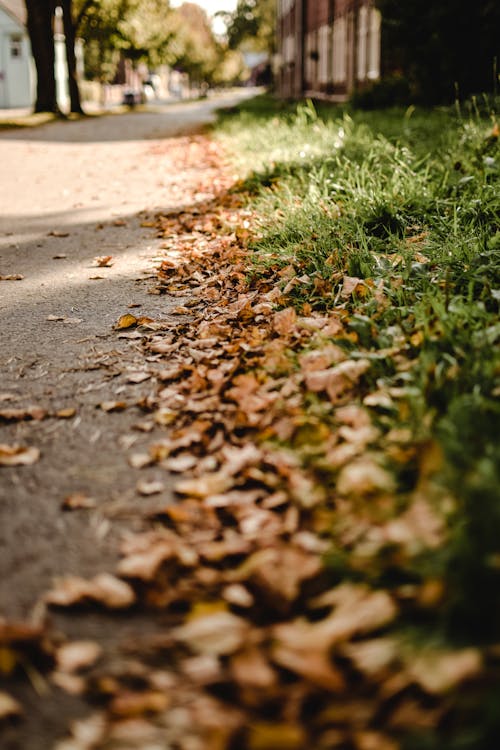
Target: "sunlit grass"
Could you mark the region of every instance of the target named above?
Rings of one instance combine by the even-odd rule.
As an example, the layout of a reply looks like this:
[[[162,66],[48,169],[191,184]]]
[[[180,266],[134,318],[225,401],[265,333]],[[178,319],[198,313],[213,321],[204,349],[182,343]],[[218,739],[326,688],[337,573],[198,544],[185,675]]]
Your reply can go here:
[[[399,110],[365,113],[303,103],[297,107],[263,98],[242,105],[239,111],[223,117],[217,130],[245,177],[238,188],[245,193],[256,215],[254,239],[250,241],[251,275],[264,276],[289,265],[306,281],[291,288],[286,300],[300,311],[338,308],[346,314],[358,342],[350,347],[375,355],[404,342],[408,371],[396,373],[390,356],[377,361],[377,386],[383,389],[396,388],[407,394],[408,414],[404,425],[411,428],[415,441],[436,443],[445,457],[437,478],[444,496],[453,498],[447,547],[421,560],[408,575],[444,577],[448,593],[446,604],[427,626],[454,642],[473,643],[496,640],[500,623],[500,400],[500,156],[498,127],[491,102],[435,111]],[[340,294],[345,276],[356,277],[381,293],[344,298]],[[462,747],[487,748],[491,730],[489,726],[471,729],[471,741]],[[386,427],[401,426],[397,416],[386,414],[381,421]],[[350,561],[342,560],[343,576]]]

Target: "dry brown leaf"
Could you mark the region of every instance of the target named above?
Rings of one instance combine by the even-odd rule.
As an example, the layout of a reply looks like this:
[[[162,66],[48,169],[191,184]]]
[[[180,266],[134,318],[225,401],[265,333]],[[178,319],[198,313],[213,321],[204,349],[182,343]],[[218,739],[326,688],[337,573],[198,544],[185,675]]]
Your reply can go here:
[[[135,453],[128,456],[127,460],[129,464],[132,468],[139,469],[149,466],[153,463],[152,457],[147,453]]]
[[[127,374],[127,381],[131,383],[138,384],[143,382],[151,378],[151,373],[143,371],[139,371],[135,372],[131,372]]]
[[[321,560],[316,556],[308,554],[302,550],[283,545],[278,547],[259,550],[248,558],[233,575],[240,581],[247,580],[251,582],[252,588],[256,588],[268,597],[269,601],[278,606],[295,601],[299,594],[302,583],[318,574],[322,568]]]
[[[0,275],[0,281],[16,281],[23,280],[24,276],[20,274],[8,274],[6,275]]]
[[[55,586],[45,597],[46,603],[64,607],[89,602],[96,602],[112,609],[128,608],[135,600],[134,590],[125,582],[107,573],[102,573],[89,580],[75,576],[68,576],[57,581]]]
[[[66,231],[57,230],[53,230],[49,232],[47,236],[50,236],[60,238],[64,238],[70,236],[70,233]]]
[[[175,491],[179,494],[203,499],[212,495],[223,493],[229,489],[234,484],[234,479],[226,474],[224,471],[204,475],[195,479],[187,479],[176,483],[174,487]]]
[[[128,406],[127,402],[121,401],[104,401],[99,404],[99,408],[106,412],[114,412],[121,411],[125,410]]]
[[[328,654],[325,650],[317,650],[313,639],[307,649],[297,649],[289,648],[278,643],[272,648],[272,658],[275,663],[284,668],[301,676],[314,684],[327,690],[338,693],[343,692],[346,686],[341,672],[332,664]]]
[[[353,635],[368,633],[388,624],[396,618],[398,610],[393,600],[386,591],[373,591],[362,585],[346,583],[339,586],[331,591],[330,604],[335,607],[334,611],[325,619],[312,623],[300,619],[293,622],[277,625],[274,629],[277,640],[283,647],[293,650],[309,650],[312,643],[317,650],[328,649],[340,642],[349,640]]]
[[[105,256],[96,256],[94,259],[94,265],[98,267],[109,267],[113,265],[111,261],[112,261],[113,257],[111,255],[107,255]]]
[[[150,691],[140,692],[129,691],[120,693],[114,696],[109,705],[109,709],[112,715],[123,717],[132,717],[141,716],[145,714],[153,714],[160,713],[166,710],[170,704],[171,700],[170,696],[164,692],[149,690]]]
[[[120,317],[115,325],[115,329],[118,330],[123,329],[127,329],[137,325],[139,320],[135,316],[130,313],[126,313]]]
[[[269,688],[277,683],[277,674],[271,667],[260,649],[251,646],[236,654],[232,657],[230,663],[232,676],[238,684],[261,689]]]
[[[65,497],[62,502],[61,507],[68,510],[79,509],[84,509],[95,508],[97,504],[95,498],[93,498],[84,493],[75,492]]]
[[[283,310],[276,312],[273,317],[273,330],[281,336],[288,336],[292,334],[296,328],[297,316],[294,308],[290,307]]]
[[[230,604],[236,606],[245,608],[252,607],[255,601],[253,596],[243,584],[233,583],[235,584],[230,584],[223,589],[222,594],[223,598]]]
[[[228,655],[233,653],[243,646],[251,631],[250,625],[244,619],[225,611],[221,611],[198,617],[175,629],[172,634],[175,639],[186,644],[193,650],[200,653],[218,655]]]
[[[20,716],[22,713],[22,708],[18,701],[11,697],[8,693],[1,691],[0,694],[0,721],[4,719]]]
[[[468,648],[458,651],[450,652],[428,650],[418,654],[407,667],[409,675],[417,682],[422,689],[433,695],[438,695],[446,693],[458,687],[465,681],[478,675],[481,670],[483,662],[482,656],[479,650],[474,648]]]
[[[76,720],[71,722],[70,727],[71,738],[63,739],[56,743],[53,750],[92,750],[100,744],[104,737],[107,726],[107,720],[103,713],[97,712],[83,719]]]
[[[46,410],[35,406],[24,408],[18,408],[0,409],[0,420],[9,421],[13,421],[34,420],[38,421],[44,419],[47,415]]]
[[[156,494],[159,494],[165,490],[165,485],[162,481],[148,480],[139,480],[136,485],[136,489],[138,493],[144,496],[148,496]]]
[[[67,419],[71,418],[75,415],[77,411],[75,407],[66,407],[68,408],[64,408],[57,411],[55,416],[58,418],[63,419]]]
[[[28,447],[16,444],[12,445],[0,444],[0,466],[10,466],[31,465],[37,462],[40,457],[40,450],[34,446]]]
[[[314,392],[319,392],[326,391],[331,401],[335,403],[355,386],[359,381],[361,377],[371,366],[369,361],[365,359],[358,360],[348,360],[341,362],[333,367],[326,370],[319,370],[306,373],[305,382],[308,389]]]
[[[341,296],[345,299],[352,295],[354,293],[364,296],[364,295],[368,289],[364,280],[360,278],[354,277],[344,276],[343,279]]]
[[[379,465],[375,460],[368,456],[364,456],[349,463],[341,469],[337,481],[336,487],[338,492],[342,495],[346,496],[350,495],[361,496],[379,492],[386,492],[390,493],[394,492],[396,488],[396,484],[393,476]]]
[[[95,663],[102,653],[102,649],[100,645],[93,641],[74,641],[63,645],[57,649],[56,656],[56,663],[59,671],[65,673],[72,673],[91,666]]]
[[[192,469],[199,463],[199,458],[191,454],[178,454],[177,456],[171,457],[165,460],[162,464],[167,470],[176,473],[183,473]]]
[[[365,675],[371,676],[386,670],[397,657],[398,649],[398,643],[394,639],[388,638],[378,638],[352,643],[347,643],[342,646],[342,653],[346,655],[353,663],[356,668]]]

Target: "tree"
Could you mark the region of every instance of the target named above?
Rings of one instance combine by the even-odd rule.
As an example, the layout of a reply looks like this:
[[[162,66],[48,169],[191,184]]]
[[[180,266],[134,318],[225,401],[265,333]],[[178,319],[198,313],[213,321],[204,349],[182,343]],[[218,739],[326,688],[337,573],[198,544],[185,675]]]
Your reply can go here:
[[[433,0],[376,0],[376,4],[381,11],[383,20],[383,48],[389,52],[389,68],[399,70],[407,78],[413,97],[426,103],[446,102],[453,99],[457,89],[460,96],[491,90],[494,79],[495,57],[498,53],[498,29],[500,25],[500,4],[495,0],[441,0],[437,2]]]
[[[37,0],[25,0],[27,12],[27,24],[37,75],[37,89],[35,107],[35,112],[51,112],[61,115],[57,101],[57,93],[55,73],[54,20],[56,7],[60,7],[62,11],[68,74],[68,84],[70,96],[70,112],[83,114],[76,74],[75,41],[75,28],[72,16],[72,0],[48,0],[44,3]]]
[[[85,54],[86,73],[90,78],[104,82],[113,80],[121,55],[135,61],[141,61],[152,67],[173,61],[172,47],[177,31],[174,16],[167,0],[73,0],[80,11],[78,17],[78,33],[85,41],[86,56]]]
[[[181,5],[177,11],[178,23],[178,32],[175,50],[175,67],[189,74],[191,81],[197,84],[204,82],[211,83],[219,62],[220,52],[212,31],[208,17],[204,10],[195,3],[187,2]]]
[[[71,113],[84,114],[81,104],[80,94],[77,77],[77,69],[75,51],[76,34],[72,11],[72,0],[58,0],[61,4],[63,16],[63,22],[68,78],[68,84],[70,99],[70,109]]]
[[[55,56],[53,32],[53,19],[55,7],[55,2],[51,0],[44,2],[37,0],[25,0],[27,13],[27,26],[37,73],[37,83],[35,107],[35,112],[48,112],[59,113],[58,103],[57,105],[56,85],[54,65],[55,61]]]
[[[222,12],[218,14],[225,22],[227,29],[228,42],[231,49],[243,47],[253,51],[265,52],[273,54],[275,46],[275,26],[276,0],[238,0],[237,6],[234,12]]]

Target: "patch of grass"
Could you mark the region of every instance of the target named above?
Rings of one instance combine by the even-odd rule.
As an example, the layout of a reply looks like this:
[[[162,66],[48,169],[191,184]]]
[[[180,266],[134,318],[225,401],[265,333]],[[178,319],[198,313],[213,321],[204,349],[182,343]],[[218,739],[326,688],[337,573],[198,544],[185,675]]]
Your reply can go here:
[[[295,108],[262,96],[223,116],[217,130],[246,176],[237,188],[246,192],[256,220],[254,237],[249,244],[253,265],[249,273],[265,277],[290,266],[302,282],[288,289],[285,300],[299,311],[341,309],[354,337],[348,344],[352,355],[375,357],[394,346],[408,364],[396,367],[391,356],[377,358],[377,387],[407,395],[394,412],[380,413],[379,426],[386,435],[392,428],[411,427],[414,445],[435,445],[441,455],[430,476],[422,477],[423,458],[401,470],[398,478],[402,509],[408,492],[417,485],[442,506],[449,504],[447,545],[400,565],[395,574],[391,552],[358,564],[348,552],[336,549],[330,558],[333,579],[347,576],[400,587],[402,574],[414,583],[434,577],[444,581],[445,603],[423,623],[426,630],[455,643],[474,645],[495,642],[500,628],[500,322],[500,153],[498,128],[489,102],[474,103],[466,110],[448,109],[357,112],[304,102]],[[483,697],[475,697],[466,722],[456,721],[465,741],[441,738],[439,747],[486,747],[494,723],[478,709]],[[356,277],[362,282],[359,293],[342,294],[346,277]],[[329,481],[328,467],[317,465],[317,476]],[[431,736],[419,746],[438,747]]]

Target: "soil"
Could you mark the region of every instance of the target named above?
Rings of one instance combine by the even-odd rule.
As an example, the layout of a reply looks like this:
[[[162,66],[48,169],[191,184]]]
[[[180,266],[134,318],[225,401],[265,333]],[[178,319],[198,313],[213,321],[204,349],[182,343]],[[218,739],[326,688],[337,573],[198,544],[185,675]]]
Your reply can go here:
[[[29,620],[36,612],[37,601],[59,575],[75,574],[87,577],[114,568],[117,539],[124,530],[141,528],[141,511],[174,501],[168,488],[152,498],[140,497],[135,489],[140,473],[128,464],[126,456],[154,438],[133,428],[145,418],[135,403],[155,390],[154,377],[138,384],[129,383],[129,374],[144,368],[144,358],[133,331],[114,329],[119,316],[129,313],[163,321],[184,299],[152,295],[155,253],[161,242],[148,221],[158,212],[182,209],[198,177],[196,167],[179,175],[172,157],[173,150],[189,147],[189,134],[208,124],[219,106],[232,106],[250,91],[199,102],[155,107],[148,111],[51,123],[35,129],[6,131],[0,134],[0,276],[20,274],[23,280],[0,281],[0,408],[40,407],[52,415],[62,409],[76,409],[73,417],[0,423],[0,443],[37,446],[42,458],[31,466],[0,467],[0,619]],[[7,727],[0,743],[4,750],[46,750],[63,734],[70,718],[88,710],[81,700],[53,690],[40,698],[33,685],[22,684],[9,692],[22,698],[26,716],[20,724]],[[96,637],[112,651],[116,638],[157,627],[156,621],[139,613],[113,619],[112,629],[105,615],[87,614],[77,617],[51,616],[71,638]],[[65,511],[60,507],[66,496],[83,492],[96,500],[93,511]],[[108,413],[98,406],[105,401],[119,401],[131,406],[122,411]],[[95,257],[112,256],[110,266],[98,267]],[[155,469],[141,470],[140,479],[156,479]]]

